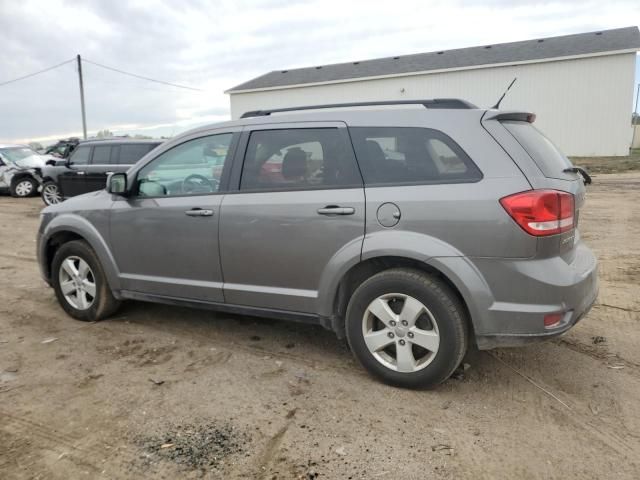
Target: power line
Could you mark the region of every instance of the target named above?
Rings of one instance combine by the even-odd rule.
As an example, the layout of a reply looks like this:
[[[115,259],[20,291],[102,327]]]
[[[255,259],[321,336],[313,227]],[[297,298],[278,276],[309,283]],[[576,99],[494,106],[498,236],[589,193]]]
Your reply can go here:
[[[180,85],[168,82],[147,77],[135,74],[118,69],[111,67],[83,58],[83,61],[99,67],[119,73],[141,79],[157,83],[171,86],[179,88],[191,90],[196,91],[200,91],[202,90],[197,88],[186,86]]]
[[[72,62],[75,61],[75,58],[60,63],[56,65],[50,67],[30,74],[17,78],[7,81],[0,83],[0,86],[2,86],[22,80],[41,74],[59,67]]]

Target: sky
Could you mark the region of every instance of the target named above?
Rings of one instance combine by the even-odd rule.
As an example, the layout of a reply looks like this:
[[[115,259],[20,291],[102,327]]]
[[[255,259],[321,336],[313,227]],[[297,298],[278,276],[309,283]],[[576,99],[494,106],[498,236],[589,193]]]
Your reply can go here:
[[[312,0],[306,1],[284,0],[126,0],[68,0],[0,0],[0,83],[73,59],[78,53],[88,60],[132,73],[199,89],[194,91],[136,79],[83,62],[88,135],[105,128],[117,134],[175,135],[195,126],[229,120],[229,98],[223,91],[269,71],[520,40],[630,26],[640,24],[640,0],[590,1],[465,0],[449,1],[407,0]],[[24,142],[35,140],[45,143],[67,136],[80,136],[82,132],[77,71],[74,61],[48,72],[0,87],[0,142]],[[636,82],[640,77],[640,61],[636,61]]]

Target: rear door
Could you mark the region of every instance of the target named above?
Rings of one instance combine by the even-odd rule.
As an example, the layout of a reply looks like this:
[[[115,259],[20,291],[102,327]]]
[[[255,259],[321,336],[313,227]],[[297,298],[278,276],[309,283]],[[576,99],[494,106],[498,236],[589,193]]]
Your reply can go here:
[[[227,303],[309,313],[316,312],[318,291],[323,272],[343,252],[355,252],[359,256],[362,246],[365,223],[365,200],[362,182],[344,123],[320,122],[310,124],[283,124],[253,127],[243,132],[239,162],[234,162],[233,185],[237,190],[229,192],[223,200],[220,239],[225,299]]]

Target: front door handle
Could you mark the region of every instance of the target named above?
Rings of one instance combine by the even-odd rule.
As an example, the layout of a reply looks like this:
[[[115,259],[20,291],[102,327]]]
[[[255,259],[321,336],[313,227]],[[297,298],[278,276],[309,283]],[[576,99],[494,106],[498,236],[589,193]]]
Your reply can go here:
[[[214,214],[213,210],[197,208],[193,208],[193,209],[185,211],[185,214],[189,216],[199,217],[212,216]]]
[[[76,173],[79,175],[85,175],[86,172],[82,171],[77,171]]]
[[[330,216],[335,215],[352,215],[355,213],[355,209],[352,207],[343,207],[331,205],[323,208],[317,209],[317,213],[321,215],[326,215]]]

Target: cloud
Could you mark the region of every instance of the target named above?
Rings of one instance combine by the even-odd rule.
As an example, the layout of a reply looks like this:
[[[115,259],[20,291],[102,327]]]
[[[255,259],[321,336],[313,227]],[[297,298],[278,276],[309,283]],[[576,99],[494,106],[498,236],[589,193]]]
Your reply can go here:
[[[95,0],[71,1],[58,0],[20,1],[0,0],[0,82],[73,58],[78,52],[87,59],[145,76],[200,88],[202,92],[192,92],[128,77],[87,63],[83,65],[89,131],[103,130],[172,134],[201,123],[228,119],[229,101],[223,91],[268,71],[549,36],[630,25],[633,18],[640,18],[640,4],[635,0],[602,2],[485,0],[436,1],[312,0],[308,1],[270,0],[179,1],[137,0],[122,2]],[[11,141],[81,133],[78,81],[74,63],[32,78],[0,87],[0,140]]]

